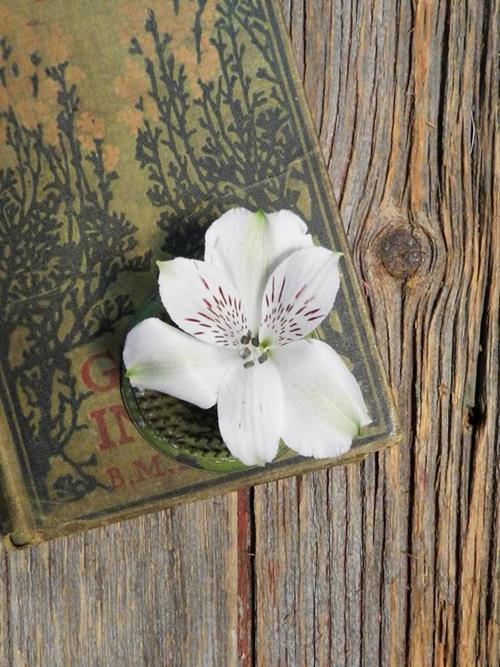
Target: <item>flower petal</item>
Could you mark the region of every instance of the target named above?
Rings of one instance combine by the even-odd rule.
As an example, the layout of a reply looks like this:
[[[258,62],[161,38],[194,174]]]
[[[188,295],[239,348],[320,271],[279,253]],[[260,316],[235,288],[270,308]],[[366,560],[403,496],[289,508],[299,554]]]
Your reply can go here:
[[[244,208],[236,208],[228,211],[212,224],[206,233],[205,242],[205,261],[224,269],[232,279],[240,293],[247,313],[250,329],[255,333],[259,325],[262,294],[268,278],[277,265],[298,248],[312,246],[312,238],[307,232],[307,226],[296,214],[285,210],[269,214],[261,212],[254,213]]]
[[[321,247],[312,247],[296,251],[277,267],[269,279],[264,293],[262,305],[262,321],[258,336],[262,342],[266,341],[271,345],[284,345],[302,339],[319,325],[332,309],[339,285],[338,260],[341,255]]]
[[[264,364],[245,369],[240,360],[231,367],[221,383],[218,400],[218,415],[220,432],[225,443],[233,455],[247,465],[262,465],[273,460],[278,450],[283,418],[283,398],[281,380],[273,361],[269,360]]]
[[[239,345],[241,337],[247,333],[249,329],[241,298],[231,281],[222,270],[204,262],[182,258],[178,258],[169,261],[159,262],[159,286],[162,302],[171,318],[180,328],[205,342],[224,347],[235,347]]]
[[[215,404],[220,383],[235,357],[235,351],[206,344],[163,322],[156,318],[149,318],[136,325],[127,336],[123,353],[123,357],[130,383],[138,389],[147,389],[159,391],[189,402],[206,409]]]
[[[285,404],[282,437],[288,447],[305,456],[312,456],[316,458],[327,458],[337,456],[349,450],[353,439],[357,436],[361,427],[371,421],[358,383],[337,353],[325,343],[315,340],[305,340],[272,350],[272,357],[281,375]]]

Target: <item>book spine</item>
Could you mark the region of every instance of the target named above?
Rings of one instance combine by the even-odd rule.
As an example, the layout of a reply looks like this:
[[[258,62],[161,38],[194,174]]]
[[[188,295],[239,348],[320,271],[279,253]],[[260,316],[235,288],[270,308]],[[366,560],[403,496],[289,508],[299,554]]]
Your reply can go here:
[[[9,545],[19,547],[35,543],[37,538],[29,505],[29,500],[13,444],[10,435],[10,431],[2,408],[2,404],[0,399],[0,537]]]

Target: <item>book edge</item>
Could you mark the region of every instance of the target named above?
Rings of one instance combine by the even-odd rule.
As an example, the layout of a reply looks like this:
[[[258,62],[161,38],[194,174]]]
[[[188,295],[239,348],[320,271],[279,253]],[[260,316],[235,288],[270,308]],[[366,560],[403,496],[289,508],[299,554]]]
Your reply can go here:
[[[3,407],[0,402],[0,437],[0,453],[0,537],[4,532],[12,539],[21,540],[32,540],[37,531],[34,528],[34,517],[28,497],[25,480],[22,475],[14,443],[11,442],[10,431],[7,425]]]
[[[2,536],[5,549],[23,549],[35,546],[48,540],[68,536],[72,534],[123,522],[132,519],[193,502],[205,500],[255,486],[293,477],[297,475],[331,469],[339,466],[359,463],[369,454],[390,448],[398,444],[401,440],[402,434],[398,433],[386,439],[365,445],[353,450],[333,460],[318,459],[311,461],[306,471],[303,467],[303,462],[299,462],[285,469],[271,470],[263,477],[261,472],[256,480],[247,479],[245,484],[241,484],[241,479],[236,479],[217,488],[217,493],[211,488],[193,491],[183,495],[152,502],[147,504],[86,520],[73,520],[63,524],[34,530],[29,528],[14,531]]]

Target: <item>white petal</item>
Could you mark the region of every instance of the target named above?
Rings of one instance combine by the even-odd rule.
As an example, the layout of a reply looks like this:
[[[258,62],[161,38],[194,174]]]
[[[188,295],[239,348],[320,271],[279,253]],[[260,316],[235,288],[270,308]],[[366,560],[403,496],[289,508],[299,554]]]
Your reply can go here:
[[[239,291],[246,309],[250,327],[255,334],[259,325],[262,294],[268,278],[277,265],[295,250],[313,245],[311,237],[307,232],[307,225],[295,214],[286,210],[268,214],[261,212],[255,213],[243,208],[236,208],[228,211],[211,225],[206,234],[205,241],[205,260],[224,269],[232,279]]]
[[[337,456],[349,450],[354,437],[358,435],[361,426],[368,424],[370,420],[358,383],[341,358],[333,349],[323,342],[314,340],[307,340],[274,349],[272,355],[281,376],[285,403],[282,437],[288,447],[305,456],[320,458]]]
[[[220,432],[225,443],[233,455],[247,465],[262,465],[273,460],[278,450],[283,418],[283,397],[280,377],[272,360],[250,368],[244,368],[240,360],[231,367],[220,386],[218,402],[218,415]]]
[[[189,402],[206,409],[214,405],[217,400],[217,393],[222,379],[235,358],[236,352],[232,350],[219,348],[202,342],[167,324],[156,318],[149,318],[136,325],[127,336],[123,353],[123,357],[128,377],[132,385],[139,389],[149,389],[159,391]]]
[[[280,264],[270,277],[264,293],[262,305],[262,321],[259,333],[260,340],[265,341],[272,345],[284,345],[301,339],[317,327],[332,309],[339,285],[338,261],[340,254],[321,247],[312,247],[297,251]]]
[[[249,329],[241,298],[233,284],[221,269],[200,261],[182,258],[177,258],[171,261],[159,262],[159,286],[162,302],[171,318],[180,328],[205,342],[224,347],[234,347],[239,345],[241,337],[247,333]]]

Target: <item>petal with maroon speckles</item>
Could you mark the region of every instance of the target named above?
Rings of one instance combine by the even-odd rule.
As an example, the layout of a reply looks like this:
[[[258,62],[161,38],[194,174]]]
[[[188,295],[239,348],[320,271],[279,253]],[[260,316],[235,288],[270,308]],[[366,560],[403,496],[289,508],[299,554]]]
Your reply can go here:
[[[269,279],[265,289],[262,304],[262,316],[259,334],[260,342],[267,342],[270,346],[285,345],[300,340],[316,328],[331,311],[339,286],[338,260],[341,255],[321,247],[313,247],[298,250],[278,266]]]
[[[182,258],[158,263],[159,269],[159,285],[161,299],[170,317],[181,329],[205,342],[224,347],[238,347],[242,336],[248,332],[247,316],[240,295],[231,280],[225,275],[224,271],[205,262]]]
[[[272,213],[253,212],[243,208],[235,208],[227,212],[211,225],[206,234],[205,260],[225,270],[238,289],[247,308],[249,328],[254,332],[259,327],[262,296],[269,275],[285,258],[300,248],[312,247],[312,238],[307,232],[307,225],[293,212],[284,210]]]

